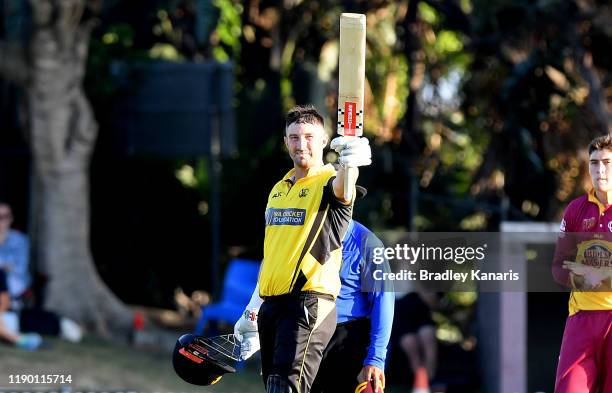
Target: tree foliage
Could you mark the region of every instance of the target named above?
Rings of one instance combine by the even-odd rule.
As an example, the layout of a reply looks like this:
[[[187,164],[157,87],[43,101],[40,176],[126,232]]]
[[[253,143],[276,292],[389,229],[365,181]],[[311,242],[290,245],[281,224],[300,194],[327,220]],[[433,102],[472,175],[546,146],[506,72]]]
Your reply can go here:
[[[166,0],[144,1],[110,0],[104,1],[99,24],[92,36],[86,85],[104,136],[118,85],[113,65],[118,60],[197,62],[210,59],[234,62],[236,73],[236,107],[240,154],[223,162],[222,215],[230,222],[241,222],[241,230],[223,224],[223,246],[246,246],[252,257],[260,257],[261,217],[267,190],[289,165],[282,146],[283,112],[296,103],[313,102],[327,114],[328,124],[334,124],[339,20],[340,12],[364,12],[368,17],[366,119],[366,134],[373,141],[375,165],[362,171],[360,182],[370,189],[369,196],[356,205],[356,217],[375,228],[408,228],[426,230],[473,230],[496,229],[500,220],[555,220],[566,203],[584,190],[586,145],[592,137],[610,131],[610,80],[611,6],[595,0],[515,0],[421,0],[415,1],[357,0]],[[208,199],[208,175],[204,160],[176,160],[172,164],[178,181],[199,198],[200,214]],[[5,61],[4,67],[22,68]]]
[[[612,123],[608,104],[610,96],[606,97],[602,88],[610,79],[610,57],[605,48],[609,46],[612,36],[604,15],[609,15],[610,8],[596,2],[569,1],[525,2],[474,2],[473,8],[476,19],[470,45],[474,53],[474,60],[463,86],[465,97],[463,104],[467,120],[484,126],[490,137],[479,171],[475,175],[471,193],[482,193],[495,188],[491,186],[491,179],[497,170],[503,174],[503,190],[509,197],[512,204],[534,219],[550,220],[558,217],[560,206],[565,205],[571,197],[583,192],[586,156],[585,149],[591,138],[611,130]]]
[[[363,219],[378,227],[399,226],[409,227],[412,219],[419,229],[475,229],[494,228],[500,219],[555,220],[561,207],[582,190],[585,167],[582,147],[595,135],[610,130],[609,92],[605,88],[609,79],[610,59],[605,49],[610,42],[609,7],[596,1],[525,1],[433,0],[389,2],[385,1],[263,1],[259,0],[159,1],[150,4],[147,18],[139,17],[140,25],[149,23],[149,27],[131,28],[146,33],[134,41],[151,56],[164,53],[178,61],[197,61],[204,58],[231,59],[236,65],[240,141],[249,154],[242,153],[235,164],[256,172],[283,159],[279,135],[284,110],[296,103],[313,102],[326,111],[332,125],[335,99],[339,13],[359,11],[368,15],[368,37],[366,131],[376,144],[377,165],[364,171],[363,180],[371,189],[370,201],[362,204],[368,213]],[[115,15],[127,15],[128,2],[117,1]],[[267,113],[267,122],[253,121],[262,113]],[[159,50],[161,44],[173,47],[174,51]],[[117,27],[110,26],[103,37]]]

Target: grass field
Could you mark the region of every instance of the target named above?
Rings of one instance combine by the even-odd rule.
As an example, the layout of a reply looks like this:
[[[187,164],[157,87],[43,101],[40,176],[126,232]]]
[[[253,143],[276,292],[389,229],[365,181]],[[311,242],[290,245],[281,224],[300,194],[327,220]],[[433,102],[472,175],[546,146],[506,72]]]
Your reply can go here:
[[[73,383],[64,386],[73,391],[118,391],[133,390],[141,392],[209,392],[230,393],[262,392],[262,384],[254,365],[247,368],[239,374],[224,377],[215,387],[199,387],[184,382],[175,375],[171,363],[170,354],[166,351],[143,350],[108,342],[95,338],[88,337],[78,344],[73,344],[50,338],[46,347],[36,352],[28,352],[5,346],[0,347],[0,386],[6,390],[43,390],[58,389],[63,386],[26,385],[10,384],[9,376],[17,374],[51,374],[70,375]]]
[[[216,385],[209,387],[194,386],[184,382],[175,375],[171,363],[170,354],[166,351],[145,350],[108,342],[92,337],[86,337],[80,344],[73,344],[55,339],[48,339],[46,347],[36,352],[27,352],[4,345],[0,346],[0,387],[4,391],[57,391],[63,388],[69,388],[72,392],[83,391],[109,392],[114,391],[132,391],[157,393],[202,392],[229,393],[260,393],[264,391],[263,384],[259,376],[257,361],[249,361],[244,369],[237,374],[227,375]],[[9,376],[17,374],[50,374],[71,375],[72,383],[64,386],[54,385],[22,385],[10,384]],[[390,388],[386,393],[396,393],[409,391],[408,387],[400,388]]]

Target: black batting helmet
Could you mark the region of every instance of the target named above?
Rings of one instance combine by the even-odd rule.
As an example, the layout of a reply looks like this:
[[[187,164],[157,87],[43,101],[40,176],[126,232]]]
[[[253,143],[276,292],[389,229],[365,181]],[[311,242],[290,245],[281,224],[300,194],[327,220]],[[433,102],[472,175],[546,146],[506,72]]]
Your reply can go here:
[[[191,384],[204,386],[208,385],[212,385],[218,382],[225,373],[233,373],[236,371],[234,366],[237,359],[234,354],[236,344],[232,335],[219,336],[208,338],[191,334],[185,334],[178,338],[177,342],[173,351],[172,361],[175,371],[179,377]]]

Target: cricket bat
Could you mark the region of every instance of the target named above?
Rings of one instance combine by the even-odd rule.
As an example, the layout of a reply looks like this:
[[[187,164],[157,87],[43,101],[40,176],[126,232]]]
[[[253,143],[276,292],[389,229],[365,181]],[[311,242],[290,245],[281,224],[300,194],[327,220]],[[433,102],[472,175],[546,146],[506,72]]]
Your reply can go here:
[[[338,117],[338,134],[348,137],[358,137],[362,135],[364,126],[365,55],[366,51],[366,18],[365,14],[347,13],[342,13],[340,19],[339,66]],[[358,173],[356,168],[348,167],[346,171],[344,186],[344,200],[351,200],[353,189],[350,185],[354,183]]]

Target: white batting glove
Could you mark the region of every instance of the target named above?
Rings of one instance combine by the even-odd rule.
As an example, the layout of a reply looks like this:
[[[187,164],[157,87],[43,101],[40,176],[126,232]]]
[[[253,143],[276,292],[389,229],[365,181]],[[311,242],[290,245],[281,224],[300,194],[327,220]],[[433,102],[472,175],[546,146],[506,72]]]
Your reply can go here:
[[[241,317],[234,326],[234,336],[241,342],[240,353],[240,359],[245,360],[249,358],[260,349],[260,344],[257,325],[257,319],[258,309],[248,309],[247,307]]]
[[[241,343],[241,347],[240,356],[241,360],[246,360],[260,349],[260,345],[257,322],[259,309],[263,301],[259,295],[259,290],[258,285],[256,285],[249,303],[239,320],[234,324],[234,335]]]
[[[340,136],[335,138],[331,141],[330,148],[336,151],[339,155],[338,162],[345,167],[353,167],[366,166],[371,164],[371,150],[368,139],[364,137],[350,137]]]

